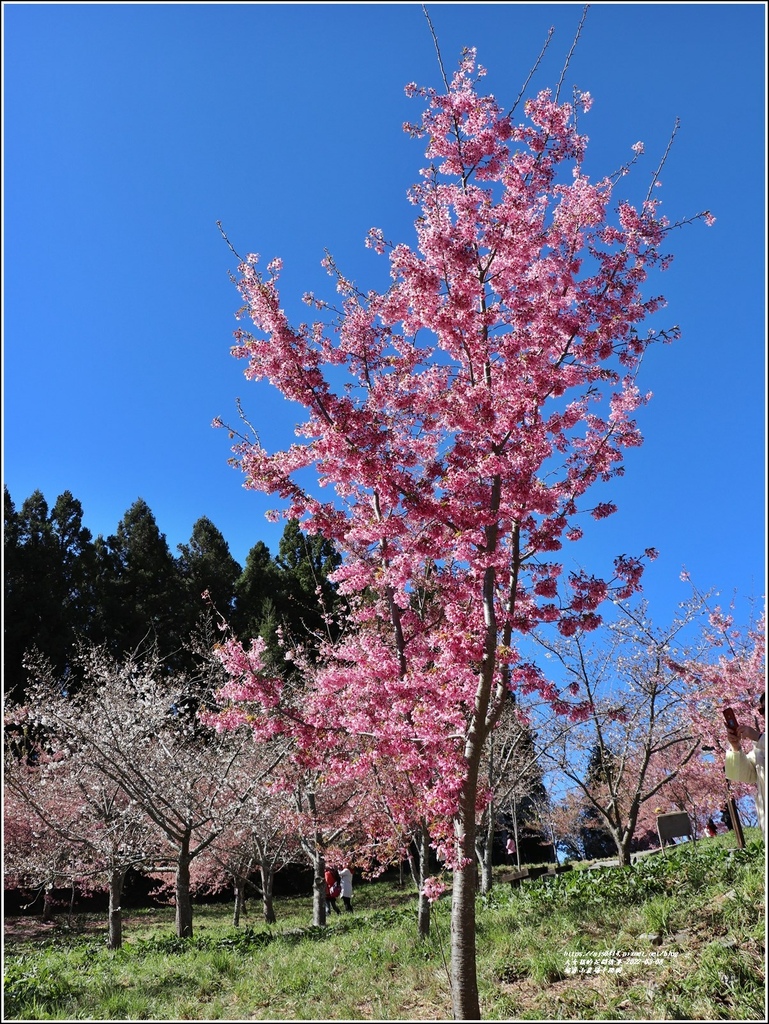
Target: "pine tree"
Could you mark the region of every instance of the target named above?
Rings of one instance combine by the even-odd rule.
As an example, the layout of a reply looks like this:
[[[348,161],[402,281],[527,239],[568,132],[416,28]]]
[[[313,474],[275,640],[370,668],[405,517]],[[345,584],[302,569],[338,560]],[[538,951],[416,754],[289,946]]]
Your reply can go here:
[[[277,564],[281,572],[281,590],[278,610],[288,631],[294,640],[304,644],[311,637],[327,636],[326,616],[333,613],[337,601],[336,588],[328,577],[341,564],[341,559],[333,544],[322,536],[305,534],[301,530],[297,521],[293,519],[288,521],[280,541]]]
[[[154,515],[144,500],[139,498],[127,511],[118,525],[116,535],[97,539],[98,602],[97,615],[98,623],[97,636],[117,655],[147,648],[155,643],[161,658],[171,659],[167,663],[172,666],[183,660],[182,650],[188,634],[185,613],[185,586],[178,565],[170,551],[164,534],[159,531]]]
[[[278,579],[279,571],[267,546],[259,540],[248,553],[244,569],[234,585],[235,602],[232,620],[233,632],[243,640],[252,639],[260,635],[264,621],[270,614],[275,620],[274,609],[274,601],[279,585]]]
[[[308,536],[302,532],[296,520],[289,520],[280,539],[278,556],[273,559],[266,545],[260,541],[249,551],[245,569],[235,585],[236,602],[232,622],[234,632],[242,642],[261,636],[267,645],[265,655],[271,664],[282,671],[286,669],[283,643],[300,644],[309,649],[316,647],[320,636],[328,636],[329,623],[326,616],[332,616],[338,604],[336,589],[328,576],[340,565],[340,558],[332,543],[319,536]]]
[[[4,514],[5,620],[4,674],[6,689],[20,699],[25,687],[24,656],[34,648],[42,653],[60,674],[70,673],[75,642],[88,632],[93,605],[92,579],[95,562],[95,551],[90,531],[82,526],[83,508],[68,490],[61,494],[51,510],[41,491],[37,490],[25,500],[18,514],[6,488]]]
[[[206,592],[216,610],[228,620],[231,616],[235,601],[235,586],[242,573],[242,568],[231,555],[227,542],[216,526],[207,517],[201,517],[195,522],[189,543],[178,545],[179,554],[178,565],[186,589],[187,605],[186,613],[191,631],[206,606],[202,595]]]
[[[58,597],[66,614],[67,649],[71,648],[77,639],[88,635],[95,604],[95,585],[96,553],[91,532],[82,525],[83,511],[80,501],[74,498],[70,491],[65,491],[57,499],[50,516],[53,534],[59,553]]]
[[[616,856],[617,850],[609,830],[595,809],[587,805],[582,814],[581,836],[586,858],[590,859]],[[587,771],[587,787],[592,791],[609,782],[614,770],[614,756],[611,749],[596,742],[591,750]]]
[[[23,679],[22,663],[25,641],[29,633],[29,626],[25,631],[24,624],[26,602],[24,590],[23,555],[20,536],[21,520],[7,487],[4,487],[4,534],[3,541],[4,611],[3,673],[5,694],[13,694],[18,699],[22,699]]]

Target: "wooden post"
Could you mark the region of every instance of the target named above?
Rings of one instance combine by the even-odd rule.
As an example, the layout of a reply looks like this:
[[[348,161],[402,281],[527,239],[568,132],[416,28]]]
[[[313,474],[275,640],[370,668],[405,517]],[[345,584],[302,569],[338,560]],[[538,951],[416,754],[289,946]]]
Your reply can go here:
[[[737,842],[737,846],[740,850],[745,848],[745,843],[744,836],[737,806],[734,799],[731,795],[727,800],[727,804],[733,828]]]
[[[513,791],[513,804],[514,814],[513,818],[514,836],[516,847],[516,861],[518,872],[521,868],[520,852],[517,823],[517,794],[515,788]]]

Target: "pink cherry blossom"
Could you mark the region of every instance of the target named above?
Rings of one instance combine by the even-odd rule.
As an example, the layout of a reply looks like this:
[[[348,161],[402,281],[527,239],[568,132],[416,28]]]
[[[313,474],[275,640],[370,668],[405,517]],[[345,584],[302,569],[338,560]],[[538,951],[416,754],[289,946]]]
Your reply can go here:
[[[651,397],[638,391],[636,375],[648,346],[677,336],[677,326],[641,334],[642,321],[664,309],[664,297],[645,292],[649,275],[664,262],[668,226],[655,199],[633,207],[610,177],[590,181],[581,170],[588,141],[577,129],[575,108],[544,90],[528,101],[520,124],[476,84],[483,73],[467,49],[445,93],[410,85],[406,93],[425,102],[421,121],[405,128],[425,145],[426,164],[407,198],[418,210],[414,243],[385,244],[383,232],[371,229],[366,243],[388,260],[391,283],[383,292],[360,290],[328,254],[323,262],[341,298],[318,308],[323,320],[293,326],[280,304],[277,260],[262,274],[257,260],[240,265],[238,287],[252,330],[238,329],[233,353],[244,362],[247,379],[269,382],[304,412],[294,444],[272,455],[254,437],[239,441],[232,451],[249,487],[277,496],[284,513],[337,544],[344,558],[335,580],[349,602],[347,629],[337,644],[322,644],[299,695],[268,675],[257,652],[223,644],[220,656],[234,683],[223,694],[247,710],[257,735],[272,721],[296,742],[296,759],[349,779],[396,772],[411,781],[411,801],[392,798],[388,806],[397,832],[423,821],[454,871],[454,906],[464,923],[473,919],[475,898],[467,867],[474,859],[475,820],[487,797],[476,774],[483,747],[512,692],[538,695],[558,715],[583,716],[521,651],[521,640],[543,624],[569,637],[599,628],[603,602],[637,594],[649,553],[616,557],[611,578],[564,573],[559,554],[565,540],[578,541],[588,518],[603,519],[616,509],[613,500],[590,501],[589,488],[621,475],[625,451],[643,442],[635,417]],[[323,500],[306,481],[311,472],[323,489]]]
[[[434,877],[430,877],[425,880],[422,891],[430,903],[434,903],[446,892],[447,888],[445,884],[441,879]]]

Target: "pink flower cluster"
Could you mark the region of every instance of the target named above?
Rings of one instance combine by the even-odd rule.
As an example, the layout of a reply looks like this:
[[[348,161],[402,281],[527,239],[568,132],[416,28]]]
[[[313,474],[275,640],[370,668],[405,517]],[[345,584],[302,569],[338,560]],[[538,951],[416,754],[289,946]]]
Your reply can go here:
[[[434,877],[430,877],[423,882],[422,893],[430,903],[436,902],[448,890],[445,884],[440,878]]]
[[[577,131],[575,109],[544,90],[526,104],[526,120],[517,125],[492,96],[479,94],[474,50],[467,50],[446,94],[408,86],[427,103],[420,124],[407,129],[425,140],[427,165],[409,196],[418,211],[415,246],[387,243],[381,230],[371,229],[366,244],[388,257],[392,284],[381,293],[359,291],[328,256],[323,263],[336,282],[340,309],[308,297],[323,320],[293,326],[280,305],[278,259],[269,262],[265,279],[253,254],[240,267],[239,290],[254,333],[238,329],[233,353],[246,362],[246,378],[268,381],[306,412],[293,445],[272,455],[256,440],[243,440],[232,450],[249,487],[279,496],[287,514],[336,543],[345,557],[335,581],[351,602],[349,630],[337,647],[325,650],[301,706],[292,706],[290,722],[303,764],[318,764],[359,781],[378,773],[408,777],[416,797],[393,799],[405,821],[421,815],[448,844],[454,843],[451,822],[466,800],[466,743],[492,727],[510,690],[540,693],[557,714],[582,715],[585,708],[566,704],[537,666],[521,663],[514,638],[548,622],[567,637],[598,627],[602,602],[635,594],[641,586],[644,558],[618,557],[611,582],[583,573],[564,579],[557,551],[582,536],[585,515],[601,520],[616,510],[611,499],[591,504],[586,496],[593,483],[609,483],[622,472],[623,453],[643,441],[634,417],[650,396],[639,393],[634,376],[651,342],[675,336],[677,328],[643,336],[638,325],[665,305],[662,296],[642,294],[649,273],[668,258],[659,251],[667,226],[655,199],[637,209],[617,196],[611,178],[591,182],[581,170],[588,139]],[[232,680],[222,696],[262,720],[285,714],[283,687],[264,672],[259,650],[225,644],[219,655]],[[329,492],[322,502],[301,483],[309,469]],[[591,97],[584,93],[576,103],[587,110]]]

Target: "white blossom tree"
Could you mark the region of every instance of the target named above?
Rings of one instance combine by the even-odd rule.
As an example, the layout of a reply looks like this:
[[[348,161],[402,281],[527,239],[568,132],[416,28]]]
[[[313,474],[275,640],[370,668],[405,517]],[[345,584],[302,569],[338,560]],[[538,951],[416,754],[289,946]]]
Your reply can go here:
[[[87,647],[79,653],[84,683],[75,693],[69,693],[49,667],[34,664],[25,713],[26,721],[58,748],[73,750],[104,787],[111,787],[153,824],[163,840],[155,867],[170,863],[175,873],[176,931],[179,938],[192,936],[192,906],[190,892],[190,866],[228,826],[258,780],[243,789],[234,767],[245,757],[253,742],[249,732],[218,733],[201,722],[197,711],[210,694],[210,680],[168,673],[155,653],[116,660],[99,647]]]
[[[7,794],[13,794],[13,803],[5,809],[15,820],[10,830],[6,828],[5,854],[23,874],[37,876],[41,884],[52,887],[60,878],[84,888],[105,886],[108,892],[108,949],[119,949],[122,945],[122,896],[125,879],[130,868],[142,866],[157,855],[161,837],[152,822],[118,785],[100,773],[91,762],[89,750],[82,746],[71,747],[54,734],[47,737],[46,745],[55,747],[52,755],[35,749],[20,758],[13,750],[6,750],[4,780]],[[25,833],[32,841],[18,842]]]

